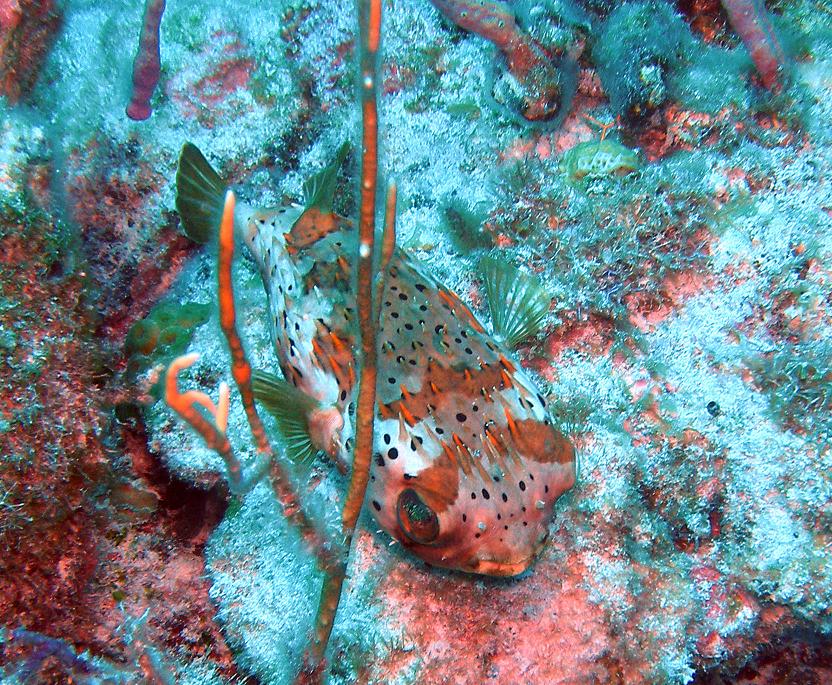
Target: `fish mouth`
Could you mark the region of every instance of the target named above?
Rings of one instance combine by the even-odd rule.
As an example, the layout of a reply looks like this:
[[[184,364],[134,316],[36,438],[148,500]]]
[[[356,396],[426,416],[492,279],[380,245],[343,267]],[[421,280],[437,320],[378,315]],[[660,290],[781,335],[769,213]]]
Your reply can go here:
[[[471,570],[478,574],[501,577],[509,577],[519,575],[528,569],[536,558],[536,554],[532,554],[527,557],[514,561],[503,561],[484,559],[478,559],[473,562]]]

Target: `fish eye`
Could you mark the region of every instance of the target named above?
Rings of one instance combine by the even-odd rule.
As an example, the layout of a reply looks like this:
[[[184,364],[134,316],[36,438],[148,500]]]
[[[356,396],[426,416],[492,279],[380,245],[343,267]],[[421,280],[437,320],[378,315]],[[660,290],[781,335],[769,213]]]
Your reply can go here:
[[[417,492],[412,489],[404,489],[399,496],[397,503],[397,515],[399,524],[408,538],[418,543],[426,544],[435,540],[439,533],[439,523],[437,515],[423,501]]]

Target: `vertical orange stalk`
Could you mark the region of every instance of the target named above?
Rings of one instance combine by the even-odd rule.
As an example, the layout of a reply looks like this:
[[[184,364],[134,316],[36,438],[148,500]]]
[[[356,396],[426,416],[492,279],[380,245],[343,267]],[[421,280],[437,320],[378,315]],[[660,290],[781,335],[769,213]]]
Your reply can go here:
[[[264,428],[256,409],[251,383],[252,371],[236,329],[236,313],[234,299],[232,277],[232,265],[234,250],[234,221],[235,197],[233,191],[229,190],[226,195],[219,237],[218,275],[219,285],[220,320],[221,328],[227,340],[232,358],[232,374],[239,390],[248,421],[259,452],[269,457],[274,454],[266,436]]]
[[[350,539],[362,506],[368,480],[372,449],[376,386],[376,333],[378,322],[374,312],[372,286],[373,279],[375,220],[378,167],[378,133],[377,96],[377,52],[380,40],[381,18],[381,0],[362,0],[359,4],[365,41],[361,61],[361,81],[363,124],[363,145],[359,226],[358,275],[357,297],[362,356],[361,374],[357,404],[355,447],[351,482],[342,513],[342,531]]]
[[[377,366],[376,336],[378,321],[373,295],[373,287],[378,163],[377,61],[382,15],[381,0],[359,0],[359,17],[363,36],[360,71],[363,123],[363,141],[357,265],[357,299],[361,345],[361,367],[356,414],[356,427],[351,480],[342,512],[342,528],[347,554],[350,548],[356,524],[365,496],[373,447],[373,433],[375,413]],[[347,555],[340,565],[324,581],[316,622],[314,642],[298,682],[311,682],[311,678],[321,678],[325,667],[324,654],[332,629],[346,573]],[[395,207],[395,188],[388,195],[388,217]],[[394,239],[384,238],[385,252],[392,254]],[[395,230],[390,219],[385,229],[388,234]]]

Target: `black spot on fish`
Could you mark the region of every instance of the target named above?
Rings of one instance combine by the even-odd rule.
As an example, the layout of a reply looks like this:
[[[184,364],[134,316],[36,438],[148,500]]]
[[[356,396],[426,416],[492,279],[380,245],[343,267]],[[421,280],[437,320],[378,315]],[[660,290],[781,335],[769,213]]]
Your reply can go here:
[[[381,507],[380,503],[375,500],[373,500],[372,503],[373,507],[377,510],[375,511],[381,511]]]
[[[507,502],[508,501],[508,497],[506,493],[504,491],[501,495],[501,498],[503,502]]]
[[[400,293],[398,296],[400,300],[404,301],[408,300],[408,296],[404,293]]]
[[[391,440],[391,436],[389,434],[385,433],[383,436],[383,439],[384,443],[389,445]]]
[[[466,421],[467,417],[465,414],[460,412],[456,414],[456,419],[461,423]]]
[[[525,482],[521,480],[522,481],[519,481],[518,485],[521,491],[525,491],[526,490],[526,486]]]
[[[389,459],[394,460],[398,458],[398,451],[396,447],[392,447],[388,450],[387,455]]]
[[[375,463],[379,466],[384,467],[385,465],[384,459],[380,453],[376,453],[374,456]]]
[[[415,288],[420,292],[424,292],[424,291],[426,288],[426,286],[420,283],[416,283],[418,284],[415,284]]]
[[[489,500],[490,498],[490,494],[487,489],[483,488],[481,492],[484,499]]]

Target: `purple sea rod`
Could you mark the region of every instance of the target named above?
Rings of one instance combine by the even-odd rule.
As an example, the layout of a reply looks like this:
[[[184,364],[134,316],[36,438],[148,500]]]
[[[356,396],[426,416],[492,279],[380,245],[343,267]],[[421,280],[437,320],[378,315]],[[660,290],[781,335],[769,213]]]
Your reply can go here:
[[[161,68],[159,31],[162,17],[166,4],[165,0],[147,0],[145,8],[144,21],[138,49],[133,66],[133,87],[131,101],[126,109],[127,117],[137,121],[147,120],[152,112],[150,100],[159,81]]]
[[[776,34],[763,0],[721,0],[731,25],[740,36],[761,76],[763,83],[767,89],[778,91],[782,87],[785,68],[785,54]]]

